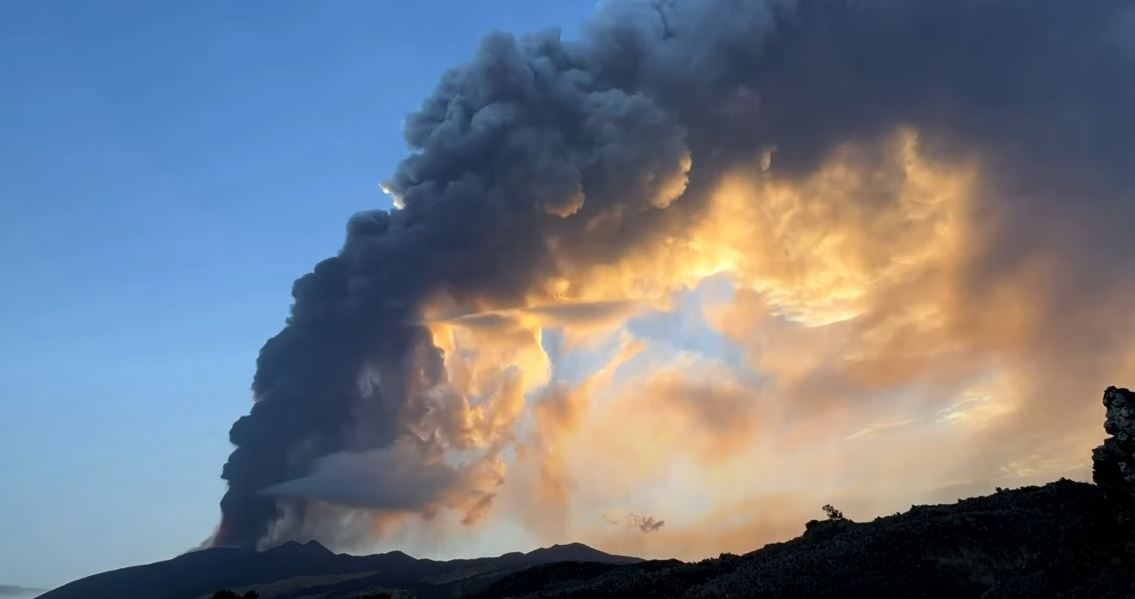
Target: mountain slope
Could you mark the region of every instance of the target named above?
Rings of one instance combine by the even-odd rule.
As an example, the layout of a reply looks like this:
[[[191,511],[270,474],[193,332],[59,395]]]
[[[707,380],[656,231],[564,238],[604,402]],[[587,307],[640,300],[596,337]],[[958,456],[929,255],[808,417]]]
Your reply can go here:
[[[478,589],[511,572],[543,564],[570,560],[625,564],[637,562],[638,558],[606,554],[581,544],[559,545],[526,553],[509,553],[498,557],[443,561],[416,559],[398,551],[361,557],[333,553],[314,541],[305,544],[288,543],[264,552],[219,548],[188,553],[166,561],[102,573],[73,582],[41,595],[41,599],[118,599],[126,597],[144,597],[148,599],[188,599],[210,595],[221,588],[258,591],[265,598],[352,596],[357,593],[404,588],[421,597],[447,597]]]

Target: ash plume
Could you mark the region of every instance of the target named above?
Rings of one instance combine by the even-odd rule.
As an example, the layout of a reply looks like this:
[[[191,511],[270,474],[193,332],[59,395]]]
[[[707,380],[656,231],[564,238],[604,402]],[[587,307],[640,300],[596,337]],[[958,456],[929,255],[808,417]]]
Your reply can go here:
[[[459,424],[444,418],[445,359],[423,324],[424,305],[441,300],[465,313],[529,306],[534,298],[555,299],[549,281],[572,280],[596,265],[613,264],[629,253],[682,235],[706,208],[710,192],[730,170],[772,168],[787,177],[807,177],[842,143],[879,141],[903,127],[916,127],[926,150],[945,160],[978,157],[985,173],[976,219],[983,232],[968,283],[979,292],[1042,246],[1063,256],[1060,279],[1040,301],[1072,307],[1083,288],[1105,296],[1121,290],[1104,269],[1076,268],[1084,263],[1123,266],[1135,213],[1130,209],[1135,182],[1135,58],[1131,2],[1116,0],[660,0],[605,3],[580,41],[565,41],[555,31],[518,38],[500,33],[486,37],[473,61],[445,74],[433,95],[407,120],[405,136],[412,150],[387,185],[401,209],[360,213],[349,220],[343,249],[294,283],[292,309],[284,329],[265,344],[257,361],[251,412],[231,427],[233,451],[221,475],[229,483],[213,545],[255,547],[305,536],[336,537],[325,505],[428,512],[464,488],[472,473],[445,461],[447,449],[463,449]],[[1093,239],[1059,232],[1071,218]],[[484,511],[493,495],[478,490],[471,504]],[[396,481],[390,474],[417,472]]]

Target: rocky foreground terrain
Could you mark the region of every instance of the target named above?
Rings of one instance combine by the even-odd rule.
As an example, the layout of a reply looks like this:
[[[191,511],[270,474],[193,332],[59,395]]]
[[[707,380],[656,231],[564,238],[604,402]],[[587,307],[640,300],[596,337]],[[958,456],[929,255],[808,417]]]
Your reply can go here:
[[[289,544],[263,553],[217,549],[188,554],[166,562],[105,573],[81,580],[41,596],[47,599],[118,597],[169,598],[210,597],[208,590],[227,586],[240,593],[253,591],[263,598],[368,597],[572,598],[601,597],[936,598],[1135,598],[1135,393],[1110,387],[1105,393],[1107,440],[1093,452],[1095,484],[1061,480],[1042,486],[1007,490],[946,505],[917,506],[906,512],[863,523],[851,522],[832,509],[827,520],[808,522],[803,536],[742,555],[727,555],[694,563],[650,561],[611,555],[577,544],[483,559],[442,562],[415,559],[398,552],[364,557],[336,555],[316,544]]]

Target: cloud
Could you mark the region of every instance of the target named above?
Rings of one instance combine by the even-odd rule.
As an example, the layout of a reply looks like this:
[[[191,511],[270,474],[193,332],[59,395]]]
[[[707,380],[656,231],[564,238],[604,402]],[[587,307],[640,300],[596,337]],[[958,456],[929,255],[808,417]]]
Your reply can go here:
[[[410,444],[400,444],[393,447],[355,454],[339,453],[323,456],[317,461],[311,474],[275,485],[264,490],[267,495],[310,498],[352,507],[360,507],[388,511],[413,511],[436,502],[460,483],[461,474],[458,469],[431,458]]]
[[[1024,482],[1070,471],[1099,437],[1098,391],[1135,375],[1135,277],[1129,254],[1135,184],[1135,62],[1118,28],[1131,21],[1128,2],[1104,0],[1083,7],[1058,0],[969,2],[778,0],[628,1],[606,2],[579,41],[553,34],[487,37],[473,60],[448,72],[405,127],[412,151],[386,185],[402,208],[355,215],[342,250],[296,282],[288,324],[259,354],[251,413],[234,423],[217,544],[252,546],[303,537],[338,538],[344,529],[387,535],[393,518],[438,536],[476,527],[518,527],[539,540],[581,535],[656,555],[709,551],[715,538],[739,550],[795,530],[805,506],[836,503],[851,514],[886,514],[915,496],[932,499],[995,482]],[[705,318],[688,318],[732,346],[728,356],[664,343],[647,316],[693,309]],[[666,528],[630,537],[595,527],[595,513],[628,513],[628,508],[667,515]],[[730,293],[686,303],[675,300],[709,278],[729,280]],[[568,376],[571,361],[593,368]]]
[[[651,516],[643,516],[635,514],[631,514],[630,517],[638,529],[644,533],[656,532],[665,525],[665,521],[661,520],[658,520]]]
[[[45,589],[40,589],[11,585],[0,585],[0,597],[17,599],[22,598],[31,598],[43,593]]]
[[[871,424],[844,438],[847,440],[853,440],[880,433],[892,429],[908,425],[917,421],[915,418],[890,418],[883,421]]]

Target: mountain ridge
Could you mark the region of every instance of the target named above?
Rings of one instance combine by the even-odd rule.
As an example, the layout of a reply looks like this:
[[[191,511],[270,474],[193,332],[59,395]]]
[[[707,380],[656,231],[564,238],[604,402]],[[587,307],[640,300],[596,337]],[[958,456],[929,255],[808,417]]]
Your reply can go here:
[[[517,570],[553,562],[580,561],[627,564],[643,561],[636,557],[608,554],[580,543],[550,546],[526,552],[512,552],[493,557],[468,558],[443,561],[413,557],[399,550],[362,556],[333,552],[316,541],[290,542],[262,551],[220,547],[192,551],[167,560],[109,571],[76,580],[40,595],[40,599],[93,599],[143,596],[149,599],[192,599],[224,588],[249,589],[293,579],[317,579],[321,577],[351,577],[334,583],[338,591],[349,592],[353,590],[339,587],[358,587],[359,593],[374,589],[414,588],[419,596],[448,597],[470,585],[477,586]],[[275,597],[306,596],[302,588],[274,592]]]

